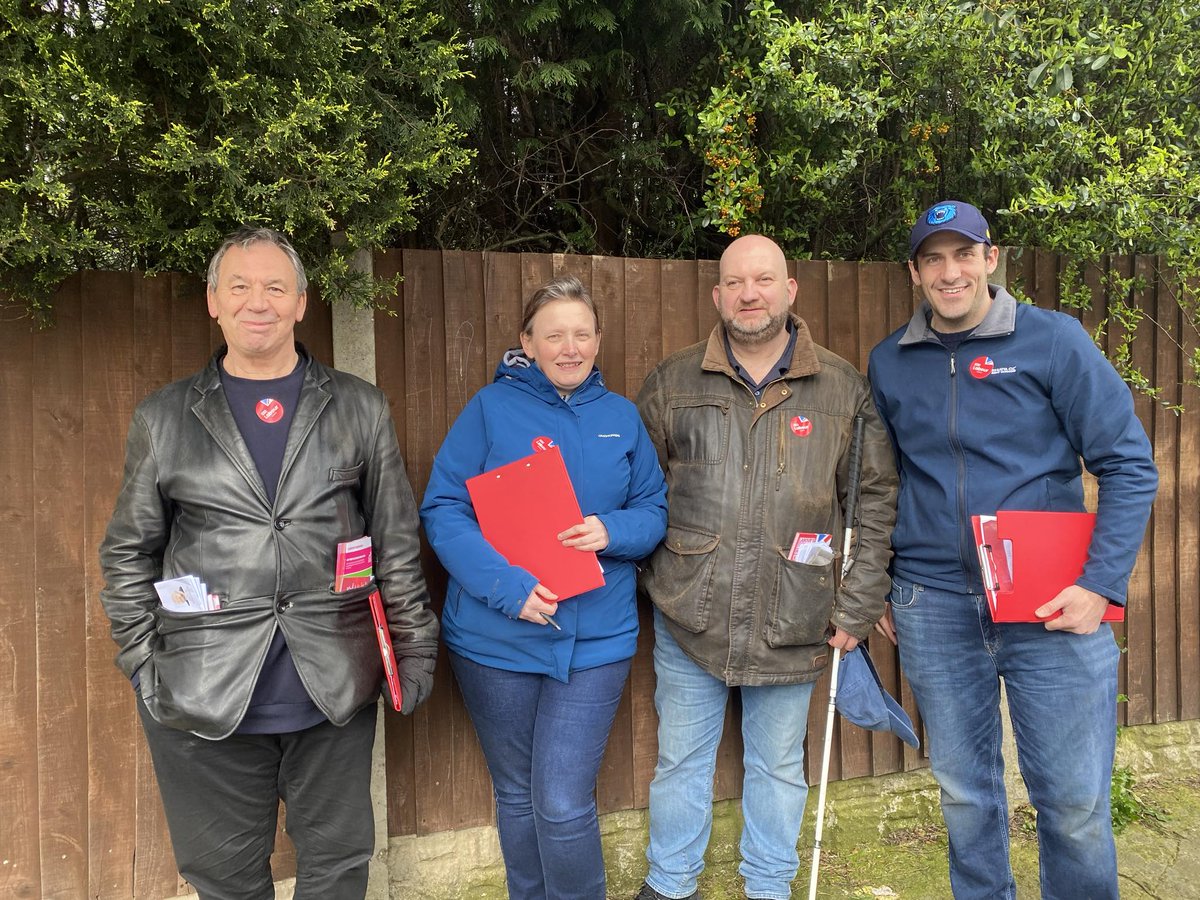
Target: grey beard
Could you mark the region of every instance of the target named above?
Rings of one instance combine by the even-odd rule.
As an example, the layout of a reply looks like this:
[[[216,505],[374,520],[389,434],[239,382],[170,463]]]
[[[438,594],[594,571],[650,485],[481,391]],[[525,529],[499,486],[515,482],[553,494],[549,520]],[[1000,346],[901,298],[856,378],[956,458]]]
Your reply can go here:
[[[780,315],[771,317],[760,327],[754,330],[746,330],[736,323],[736,319],[725,319],[724,324],[729,334],[742,344],[753,345],[766,343],[774,339],[784,329],[789,316],[786,311]]]

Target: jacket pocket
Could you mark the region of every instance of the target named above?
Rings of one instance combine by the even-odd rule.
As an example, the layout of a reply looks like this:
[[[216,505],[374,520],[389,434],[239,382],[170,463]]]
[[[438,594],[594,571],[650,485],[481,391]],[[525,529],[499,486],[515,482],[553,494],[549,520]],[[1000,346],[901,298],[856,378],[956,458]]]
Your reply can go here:
[[[730,437],[730,403],[728,399],[713,397],[684,397],[673,399],[670,403],[666,432],[669,445],[669,456],[672,462],[713,465],[723,464],[727,456]]]
[[[664,614],[682,627],[694,633],[703,632],[707,627],[711,602],[719,536],[695,529],[673,526],[668,527],[665,540],[655,553],[644,577],[643,586],[653,602]]]
[[[357,483],[365,468],[365,462],[361,461],[352,466],[340,468],[332,466],[329,470],[329,481],[341,484],[353,484]]]
[[[787,559],[785,551],[780,550],[776,569],[777,573],[764,630],[764,638],[768,646],[775,648],[787,646],[804,646],[820,644],[826,639],[832,615],[835,596],[833,570],[834,562],[821,565],[798,563]]]

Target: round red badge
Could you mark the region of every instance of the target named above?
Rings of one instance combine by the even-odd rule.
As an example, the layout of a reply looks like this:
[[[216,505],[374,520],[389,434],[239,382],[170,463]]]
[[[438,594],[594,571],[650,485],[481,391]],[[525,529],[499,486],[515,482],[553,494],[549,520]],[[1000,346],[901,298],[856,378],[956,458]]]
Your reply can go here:
[[[281,403],[277,400],[272,398],[264,398],[259,401],[256,406],[256,413],[259,419],[265,423],[273,424],[281,420],[284,414],[284,410]]]
[[[543,452],[555,446],[552,438],[545,436],[538,436],[532,442],[532,447],[535,452]]]
[[[977,379],[982,379],[990,375],[994,367],[994,361],[989,357],[985,356],[981,356],[972,361],[969,367],[970,374]]]
[[[813,426],[811,420],[803,416],[796,416],[791,419],[790,424],[791,429],[794,434],[799,437],[806,437],[811,434]]]

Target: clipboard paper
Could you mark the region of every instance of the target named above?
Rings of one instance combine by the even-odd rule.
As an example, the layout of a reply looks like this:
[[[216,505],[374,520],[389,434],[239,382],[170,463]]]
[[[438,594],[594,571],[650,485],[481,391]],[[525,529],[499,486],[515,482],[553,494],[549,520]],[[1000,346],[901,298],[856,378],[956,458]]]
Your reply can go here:
[[[972,526],[991,616],[994,622],[1045,622],[1033,612],[1077,580],[1083,572],[1095,523],[1095,513],[1000,510],[993,516],[972,516]],[[1110,603],[1102,621],[1124,621],[1124,607]]]
[[[509,564],[526,569],[562,601],[601,586],[605,583],[602,569],[595,553],[562,546],[556,535],[584,520],[559,448],[555,446],[527,456],[468,479],[466,485],[483,537]]]

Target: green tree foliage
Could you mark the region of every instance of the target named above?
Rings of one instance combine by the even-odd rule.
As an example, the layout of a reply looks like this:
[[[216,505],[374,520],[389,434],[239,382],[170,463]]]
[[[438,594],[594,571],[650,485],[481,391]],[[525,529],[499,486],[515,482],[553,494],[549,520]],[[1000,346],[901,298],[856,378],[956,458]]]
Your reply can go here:
[[[692,144],[705,160],[704,221],[731,236],[751,229],[775,235],[791,255],[843,258],[903,258],[907,226],[922,208],[945,196],[969,199],[988,211],[1003,243],[1056,250],[1077,261],[1063,283],[1077,286],[1067,299],[1090,302],[1080,271],[1106,254],[1156,253],[1174,273],[1192,340],[1200,325],[1195,288],[1200,282],[1200,106],[1200,60],[1193,46],[1200,10],[1198,0],[1139,0],[1133,3],[1075,0],[1049,7],[1031,0],[903,0],[811,3],[786,11],[769,0],[754,0],[719,52],[721,79],[688,102],[682,93],[669,106],[695,110],[689,120]],[[1113,276],[1105,281],[1110,314],[1129,338],[1143,315],[1129,300],[1133,282]],[[1132,384],[1149,390],[1147,380],[1130,365],[1127,339],[1116,348],[1115,361]]]
[[[416,202],[464,169],[469,160],[444,98],[460,73],[460,46],[439,33],[440,21],[422,0],[285,0],[231,3],[227,0],[60,0],[56,3],[0,0],[0,287],[38,308],[67,274],[88,268],[200,271],[222,236],[240,223],[268,224],[291,235],[326,298],[370,302],[372,287],[349,269],[348,256],[357,249],[379,247],[416,224]]]
[[[655,106],[664,95],[700,78],[706,84],[715,61],[716,41],[735,11],[726,0],[541,0],[521,4],[495,0],[444,0],[443,12],[448,22],[468,38],[470,79],[456,105],[477,156],[470,178],[440,196],[420,239],[442,246],[610,253],[632,255],[687,255],[699,252],[713,235],[695,228],[698,185],[703,177],[699,161],[681,139],[680,123]]]

